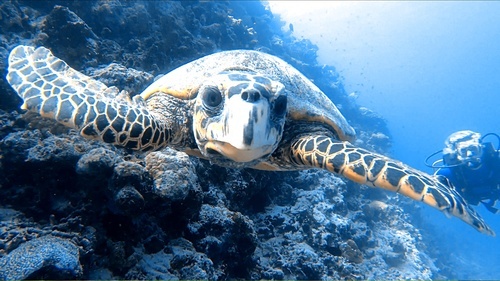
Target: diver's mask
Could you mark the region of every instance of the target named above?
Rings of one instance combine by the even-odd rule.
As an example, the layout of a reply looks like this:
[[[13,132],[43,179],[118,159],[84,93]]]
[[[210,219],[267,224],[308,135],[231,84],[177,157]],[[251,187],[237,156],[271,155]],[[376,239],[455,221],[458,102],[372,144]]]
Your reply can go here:
[[[483,147],[481,141],[481,135],[475,132],[466,130],[454,133],[448,137],[445,143],[446,146],[443,150],[443,158],[444,164],[448,166],[467,165],[469,168],[476,169],[480,167],[483,153]]]

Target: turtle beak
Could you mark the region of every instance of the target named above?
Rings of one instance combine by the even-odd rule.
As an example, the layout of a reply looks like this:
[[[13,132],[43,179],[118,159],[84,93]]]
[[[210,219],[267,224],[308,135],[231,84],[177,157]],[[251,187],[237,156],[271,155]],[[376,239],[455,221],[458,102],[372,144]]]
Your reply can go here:
[[[261,153],[258,153],[254,150],[245,150],[239,149],[233,146],[229,143],[214,141],[209,141],[205,147],[206,151],[210,153],[210,151],[219,153],[219,154],[236,162],[243,163],[250,162],[262,156]]]

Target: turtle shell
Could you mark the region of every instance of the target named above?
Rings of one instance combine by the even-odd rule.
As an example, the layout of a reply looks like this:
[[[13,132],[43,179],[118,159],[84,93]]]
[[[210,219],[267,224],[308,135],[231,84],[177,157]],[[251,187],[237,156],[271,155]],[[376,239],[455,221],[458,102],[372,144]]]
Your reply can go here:
[[[303,122],[320,123],[331,129],[340,140],[352,141],[355,137],[355,132],[331,100],[315,85],[295,68],[281,59],[262,52],[246,50],[234,50],[221,52],[206,56],[184,65],[168,73],[157,80],[141,93],[142,98],[146,101],[154,95],[165,93],[183,100],[190,100],[196,97],[200,84],[206,79],[225,71],[243,71],[259,74],[280,82],[285,86],[288,100],[287,109],[287,122],[299,121]]]

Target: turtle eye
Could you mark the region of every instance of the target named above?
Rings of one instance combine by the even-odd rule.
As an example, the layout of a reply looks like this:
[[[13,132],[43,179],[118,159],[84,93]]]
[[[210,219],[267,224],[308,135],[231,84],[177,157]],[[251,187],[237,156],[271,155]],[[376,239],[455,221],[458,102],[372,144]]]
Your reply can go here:
[[[273,108],[272,109],[274,113],[275,114],[280,117],[284,116],[286,112],[287,104],[287,97],[283,95],[280,95],[274,102]]]
[[[209,107],[216,107],[221,104],[222,100],[223,100],[221,92],[216,88],[214,87],[208,87],[204,90],[202,99],[204,104],[205,105]]]

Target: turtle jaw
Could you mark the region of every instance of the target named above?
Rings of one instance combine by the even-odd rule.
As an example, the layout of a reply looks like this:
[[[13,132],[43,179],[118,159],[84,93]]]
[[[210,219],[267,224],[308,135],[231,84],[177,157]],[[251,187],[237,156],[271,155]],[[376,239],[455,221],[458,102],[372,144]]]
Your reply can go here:
[[[243,164],[244,163],[250,163],[253,165],[255,160],[267,155],[273,152],[274,148],[271,146],[261,147],[258,149],[240,149],[235,147],[229,143],[216,141],[209,141],[205,146],[205,150],[207,155],[211,155],[210,159],[214,162],[223,162],[223,159],[216,160],[213,158],[217,158],[217,153],[223,158],[229,159],[232,161]]]

